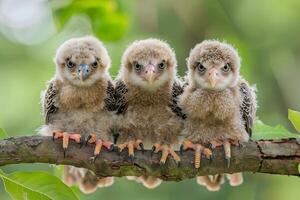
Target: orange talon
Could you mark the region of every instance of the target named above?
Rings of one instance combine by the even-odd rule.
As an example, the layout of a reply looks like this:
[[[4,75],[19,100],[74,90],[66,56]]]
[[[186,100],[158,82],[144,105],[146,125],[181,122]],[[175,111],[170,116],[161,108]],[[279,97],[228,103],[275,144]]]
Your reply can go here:
[[[203,155],[205,155],[207,159],[211,159],[212,155],[212,151],[208,148],[204,148],[202,151]]]
[[[194,144],[190,141],[189,140],[185,140],[182,145],[183,145],[183,150],[192,149],[194,148]]]
[[[130,141],[117,145],[120,153],[121,152],[126,148],[128,149],[128,154],[132,162],[133,162],[134,156],[134,150],[137,149],[141,149],[142,151],[144,150],[143,145],[141,140],[128,140]]]
[[[60,138],[64,137],[63,136],[63,132],[59,131],[54,131],[53,134],[53,140]]]
[[[165,164],[167,158],[169,153],[167,148],[162,148],[162,155],[160,161],[161,164]]]
[[[127,144],[128,152],[129,156],[134,156],[134,145],[132,141],[129,141],[128,146]]]
[[[89,142],[91,144],[95,144],[94,155],[94,162],[99,155],[103,146],[107,149],[110,150],[112,149],[113,145],[113,143],[108,141],[104,141],[100,139],[97,139],[97,138],[96,134],[90,134],[86,142],[86,146]]]
[[[195,151],[194,165],[196,169],[200,168],[201,164],[201,154],[206,155],[204,156],[208,159],[211,159],[212,153],[212,151],[208,148],[207,148],[200,144],[195,144],[188,140],[185,140],[182,144],[181,150],[182,149],[184,150],[191,149]]]
[[[199,145],[197,145],[195,151],[194,165],[196,169],[200,168],[201,162],[201,150]]]
[[[102,147],[102,140],[97,140],[96,143],[94,151],[94,155],[96,156],[99,155]]]
[[[90,134],[88,137],[87,141],[86,142],[86,146],[88,142],[89,143],[91,143],[89,144],[95,143],[97,139],[96,138],[96,134]]]
[[[63,149],[67,149],[69,142],[70,137],[68,133],[63,133]]]
[[[66,150],[67,149],[69,144],[69,140],[73,140],[78,143],[80,143],[80,148],[82,145],[82,136],[79,134],[71,134],[67,132],[55,131],[53,133],[53,140],[56,139],[62,138],[63,140],[63,144],[64,156],[65,158]]]
[[[153,145],[152,151],[156,153],[159,153],[157,152],[162,151],[162,155],[160,160],[160,164],[165,164],[166,161],[168,157],[168,155],[171,155],[174,159],[176,162],[177,163],[179,164],[181,160],[179,156],[177,155],[173,149],[173,147],[168,145],[162,145],[157,143]]]
[[[227,167],[228,168],[230,167],[231,153],[231,146],[230,142],[226,140],[224,143],[225,158]]]
[[[231,157],[231,145],[240,146],[240,145],[239,141],[235,140],[230,140],[231,139],[227,140],[222,141],[224,142],[216,141],[212,141],[211,144],[213,148],[214,148],[218,146],[222,146],[224,147],[225,159],[227,167],[228,168],[230,167]]]
[[[176,151],[170,150],[169,153],[174,159],[178,164],[181,160],[179,156],[174,152]]]

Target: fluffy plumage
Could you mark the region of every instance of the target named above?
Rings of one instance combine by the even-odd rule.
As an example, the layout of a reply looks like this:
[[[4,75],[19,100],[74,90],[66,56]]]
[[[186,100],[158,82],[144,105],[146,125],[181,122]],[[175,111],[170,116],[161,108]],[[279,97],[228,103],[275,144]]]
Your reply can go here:
[[[224,144],[225,153],[227,161],[230,161],[230,142],[236,144],[240,142],[248,141],[251,130],[256,113],[256,102],[254,90],[248,84],[239,74],[240,64],[240,59],[236,50],[231,45],[217,41],[208,40],[197,45],[191,50],[190,55],[187,61],[188,69],[188,80],[189,84],[180,98],[180,105],[188,116],[185,121],[183,133],[186,139],[196,144],[204,144],[211,143],[213,148]],[[223,179],[223,175],[216,176],[198,177],[198,181],[205,185],[211,190],[218,190]],[[236,185],[242,181],[242,177],[240,173],[233,175],[228,175],[230,180],[231,185]]]
[[[93,37],[87,36],[88,37],[74,38],[65,42],[58,48],[55,59],[56,67],[56,72],[47,89],[42,95],[42,99],[44,107],[45,125],[40,129],[40,134],[50,136],[54,135],[54,138],[63,138],[63,144],[64,152],[67,148],[69,139],[73,139],[77,142],[83,142],[88,135],[92,134],[103,141],[111,141],[112,137],[109,133],[111,126],[112,113],[108,111],[112,108],[110,97],[113,86],[108,71],[110,64],[110,59],[106,50],[102,43]],[[73,167],[65,166],[64,180],[67,184],[71,185],[79,182],[81,189],[85,192],[93,192],[100,183],[104,181],[98,178],[90,171]]]
[[[123,148],[122,144],[132,141],[136,144],[143,143],[146,148],[150,148],[156,143],[156,152],[162,149],[163,153],[161,161],[163,164],[168,156],[167,149],[171,149],[172,155],[178,162],[181,159],[172,150],[174,146],[178,144],[178,136],[182,127],[182,117],[183,115],[177,105],[177,97],[182,91],[181,86],[176,77],[176,72],[177,62],[174,53],[167,43],[161,41],[156,39],[148,39],[135,42],[128,47],[123,55],[121,67],[119,75],[117,79],[116,87],[116,91],[120,91],[118,101],[118,112],[121,119],[117,120],[120,131],[120,135],[118,139],[118,144]],[[162,180],[144,176],[136,179],[142,182],[146,187],[151,188],[159,185]],[[133,157],[133,149],[127,145],[129,151],[129,155]]]

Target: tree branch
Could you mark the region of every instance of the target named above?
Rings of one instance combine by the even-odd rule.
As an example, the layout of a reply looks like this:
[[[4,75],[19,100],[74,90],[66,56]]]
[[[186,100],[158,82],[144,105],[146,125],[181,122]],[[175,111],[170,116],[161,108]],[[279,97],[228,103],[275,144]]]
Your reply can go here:
[[[216,148],[213,153],[214,156],[212,161],[203,158],[201,162],[201,168],[197,170],[193,166],[194,155],[194,151],[185,151],[181,156],[182,161],[179,168],[173,160],[169,158],[165,166],[159,166],[159,158],[160,154],[154,154],[151,158],[151,150],[146,150],[143,154],[140,150],[135,152],[135,157],[133,165],[125,151],[120,154],[116,152],[109,152],[103,149],[99,158],[93,163],[91,159],[94,145],[85,146],[80,149],[78,144],[74,142],[70,142],[65,159],[63,155],[62,144],[62,140],[57,140],[53,141],[51,137],[35,136],[12,138],[0,140],[0,166],[11,164],[26,163],[46,163],[70,165],[89,169],[93,171],[101,177],[112,176],[118,177],[127,176],[152,175],[167,181],[178,181],[189,178],[193,178],[198,175],[204,175],[224,173],[245,172],[259,172],[263,173],[299,176],[298,167],[300,160],[300,141],[295,139],[253,141],[243,144],[243,147],[232,147],[232,156],[230,168],[226,167],[223,148]]]

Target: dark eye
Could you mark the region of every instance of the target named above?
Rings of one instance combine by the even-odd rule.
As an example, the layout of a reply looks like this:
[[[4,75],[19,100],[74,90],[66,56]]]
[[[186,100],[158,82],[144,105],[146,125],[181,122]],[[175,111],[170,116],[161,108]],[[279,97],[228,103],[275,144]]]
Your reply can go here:
[[[140,71],[142,67],[142,65],[138,64],[140,63],[134,62],[134,67],[136,71]]]
[[[90,65],[94,68],[97,68],[98,67],[98,63],[99,62],[95,61]]]
[[[206,69],[201,63],[197,63],[197,70],[198,68],[199,72],[203,73],[207,70]]]
[[[227,72],[230,71],[230,67],[229,64],[227,64],[223,66],[222,69],[223,72]]]
[[[72,68],[76,66],[76,64],[72,62],[72,61],[68,59],[67,62],[67,67],[71,69]]]
[[[161,69],[161,70],[165,68],[166,66],[166,64],[164,60],[162,62],[158,64],[159,69]]]

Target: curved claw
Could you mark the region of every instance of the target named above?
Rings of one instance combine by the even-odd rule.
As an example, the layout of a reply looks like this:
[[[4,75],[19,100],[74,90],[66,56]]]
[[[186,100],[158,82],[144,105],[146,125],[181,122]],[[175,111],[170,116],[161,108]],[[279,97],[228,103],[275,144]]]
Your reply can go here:
[[[225,157],[226,164],[227,168],[231,168],[230,167],[231,158],[229,157]]]
[[[122,150],[118,145],[116,149],[118,154],[121,155]]]
[[[142,152],[143,154],[145,150],[144,147],[143,143],[139,143],[139,148],[140,146]]]
[[[114,144],[112,144],[107,150],[110,152],[112,152],[114,149]]]
[[[72,133],[72,134],[67,132],[55,131],[52,134],[52,138],[53,140],[57,139],[62,138],[63,142],[63,147],[64,159],[66,156],[66,149],[67,149],[69,144],[69,140],[74,140],[75,142],[80,144],[80,146],[81,146],[83,139],[81,134]]]
[[[134,155],[129,155],[129,157],[132,165],[133,163],[134,165]]]
[[[208,143],[207,146],[209,149],[213,149],[213,145],[210,143]]]
[[[64,158],[66,158],[66,148],[64,148],[63,151]]]
[[[94,164],[97,159],[99,155],[100,154],[98,154],[94,156],[93,160]]]
[[[173,149],[173,147],[169,145],[165,145],[159,144],[158,143],[154,145],[156,153],[157,151],[161,151],[162,153],[160,160],[160,165],[164,165],[169,155],[174,159],[177,164],[181,161],[180,157],[177,155]]]
[[[227,169],[228,168],[230,167],[231,151],[231,145],[229,141],[225,141],[223,145],[224,147],[225,157]]]
[[[89,135],[86,140],[85,142],[85,146],[87,146],[89,142],[92,137],[92,135]]]
[[[151,151],[151,156],[152,158],[153,154],[156,150],[156,146],[153,145]]]
[[[84,146],[85,140],[84,136],[83,135],[80,139],[80,143],[78,144],[80,144],[80,148],[82,148],[83,144]]]
[[[134,150],[138,148],[139,146],[142,150],[143,152],[144,148],[141,140],[129,140],[129,141],[118,145],[119,152],[122,152],[126,147],[128,151],[128,156],[129,156],[133,164],[134,153]]]
[[[183,155],[184,147],[184,145],[182,143],[180,146],[180,154]]]

